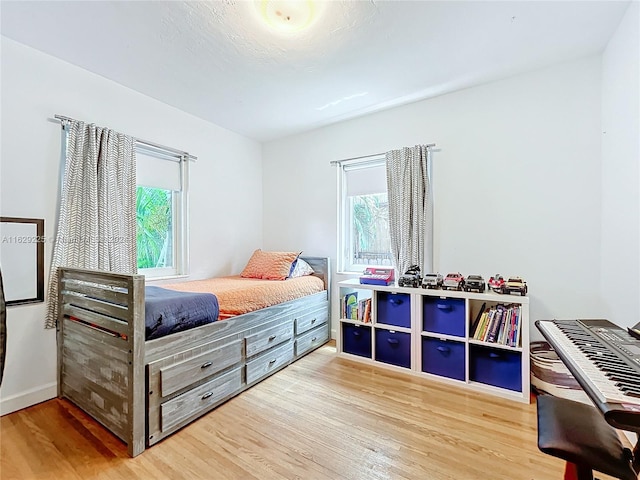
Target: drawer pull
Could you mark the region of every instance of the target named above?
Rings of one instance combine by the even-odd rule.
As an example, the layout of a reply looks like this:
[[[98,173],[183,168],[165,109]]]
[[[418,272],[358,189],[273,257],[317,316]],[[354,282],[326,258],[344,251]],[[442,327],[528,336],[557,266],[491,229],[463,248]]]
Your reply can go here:
[[[498,359],[502,357],[503,356],[499,353],[495,352],[490,352],[489,354],[489,358],[496,359]]]
[[[388,302],[394,305],[401,305],[403,302],[403,300],[401,299],[390,298]]]
[[[387,340],[390,345],[398,345],[399,343],[400,342],[396,339],[388,338]]]
[[[314,342],[317,340],[317,337],[313,337],[311,341]]]
[[[277,336],[275,335],[271,335],[268,339],[269,341],[273,341]]]
[[[276,359],[273,359],[269,361],[269,365],[273,365],[276,361]]]
[[[312,319],[311,319],[310,323],[312,324],[316,322],[316,320],[318,319],[314,318]]]
[[[449,354],[450,352],[450,348],[448,347],[442,346],[438,346],[437,349],[440,352],[444,354]]]
[[[212,362],[210,361],[209,361],[205,362],[205,363],[201,365],[201,369],[204,369],[212,365]]]
[[[207,392],[200,398],[203,400],[204,400],[212,396],[213,394],[213,392]]]
[[[447,304],[437,304],[437,307],[438,309],[447,311],[452,309],[451,305]]]

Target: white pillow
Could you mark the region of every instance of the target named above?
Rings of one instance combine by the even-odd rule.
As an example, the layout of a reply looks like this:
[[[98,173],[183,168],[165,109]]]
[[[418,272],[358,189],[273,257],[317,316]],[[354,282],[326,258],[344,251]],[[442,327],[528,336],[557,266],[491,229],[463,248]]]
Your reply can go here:
[[[295,263],[295,266],[289,276],[289,278],[295,278],[314,274],[314,271],[310,265],[307,262],[300,258],[299,257]]]

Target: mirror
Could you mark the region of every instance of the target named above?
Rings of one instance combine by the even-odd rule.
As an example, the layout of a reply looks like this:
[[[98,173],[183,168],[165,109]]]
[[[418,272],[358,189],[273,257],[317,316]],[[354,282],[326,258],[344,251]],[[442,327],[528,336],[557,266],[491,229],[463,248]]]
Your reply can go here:
[[[10,217],[0,217],[0,267],[2,271],[5,301],[7,306],[44,301],[44,219],[37,219]]]

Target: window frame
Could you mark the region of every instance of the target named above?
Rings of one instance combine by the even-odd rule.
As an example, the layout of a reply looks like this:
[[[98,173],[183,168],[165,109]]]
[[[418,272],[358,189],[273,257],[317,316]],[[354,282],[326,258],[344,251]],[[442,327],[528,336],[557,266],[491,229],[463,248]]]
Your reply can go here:
[[[386,158],[385,154],[377,155],[339,162],[337,163],[338,171],[337,175],[338,207],[337,218],[338,216],[337,241],[338,248],[337,263],[337,272],[340,274],[348,274],[361,273],[365,267],[354,264],[349,260],[353,258],[351,231],[351,224],[352,220],[349,205],[350,201],[347,195],[347,171],[362,168],[369,168],[382,166],[386,165]],[[384,266],[371,264],[371,267]],[[387,264],[384,268],[390,268]],[[384,193],[388,193],[386,189]]]
[[[170,161],[179,162],[180,190],[173,190],[172,199],[173,255],[174,267],[139,268],[137,272],[150,280],[156,280],[186,277],[189,273],[189,216],[188,212],[189,198],[189,157],[183,154],[179,154],[166,150],[136,142],[135,149],[136,153],[140,152],[149,157],[153,157],[160,161]],[[161,188],[157,186],[140,183],[136,179],[136,187]]]

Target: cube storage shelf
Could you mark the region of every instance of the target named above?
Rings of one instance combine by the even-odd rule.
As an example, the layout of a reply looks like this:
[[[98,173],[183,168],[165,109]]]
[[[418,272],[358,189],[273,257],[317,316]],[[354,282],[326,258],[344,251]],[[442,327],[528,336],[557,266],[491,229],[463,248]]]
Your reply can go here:
[[[526,403],[530,401],[529,326],[529,297],[523,296],[437,290],[417,288],[360,284],[357,279],[338,282],[341,299],[348,295],[354,300],[347,319],[343,308],[340,323],[337,351],[341,356],[422,376]],[[499,305],[518,306],[520,329],[517,346],[474,339],[474,324],[483,309],[495,308]],[[370,305],[370,313],[363,316],[368,321],[362,321],[364,305]]]

